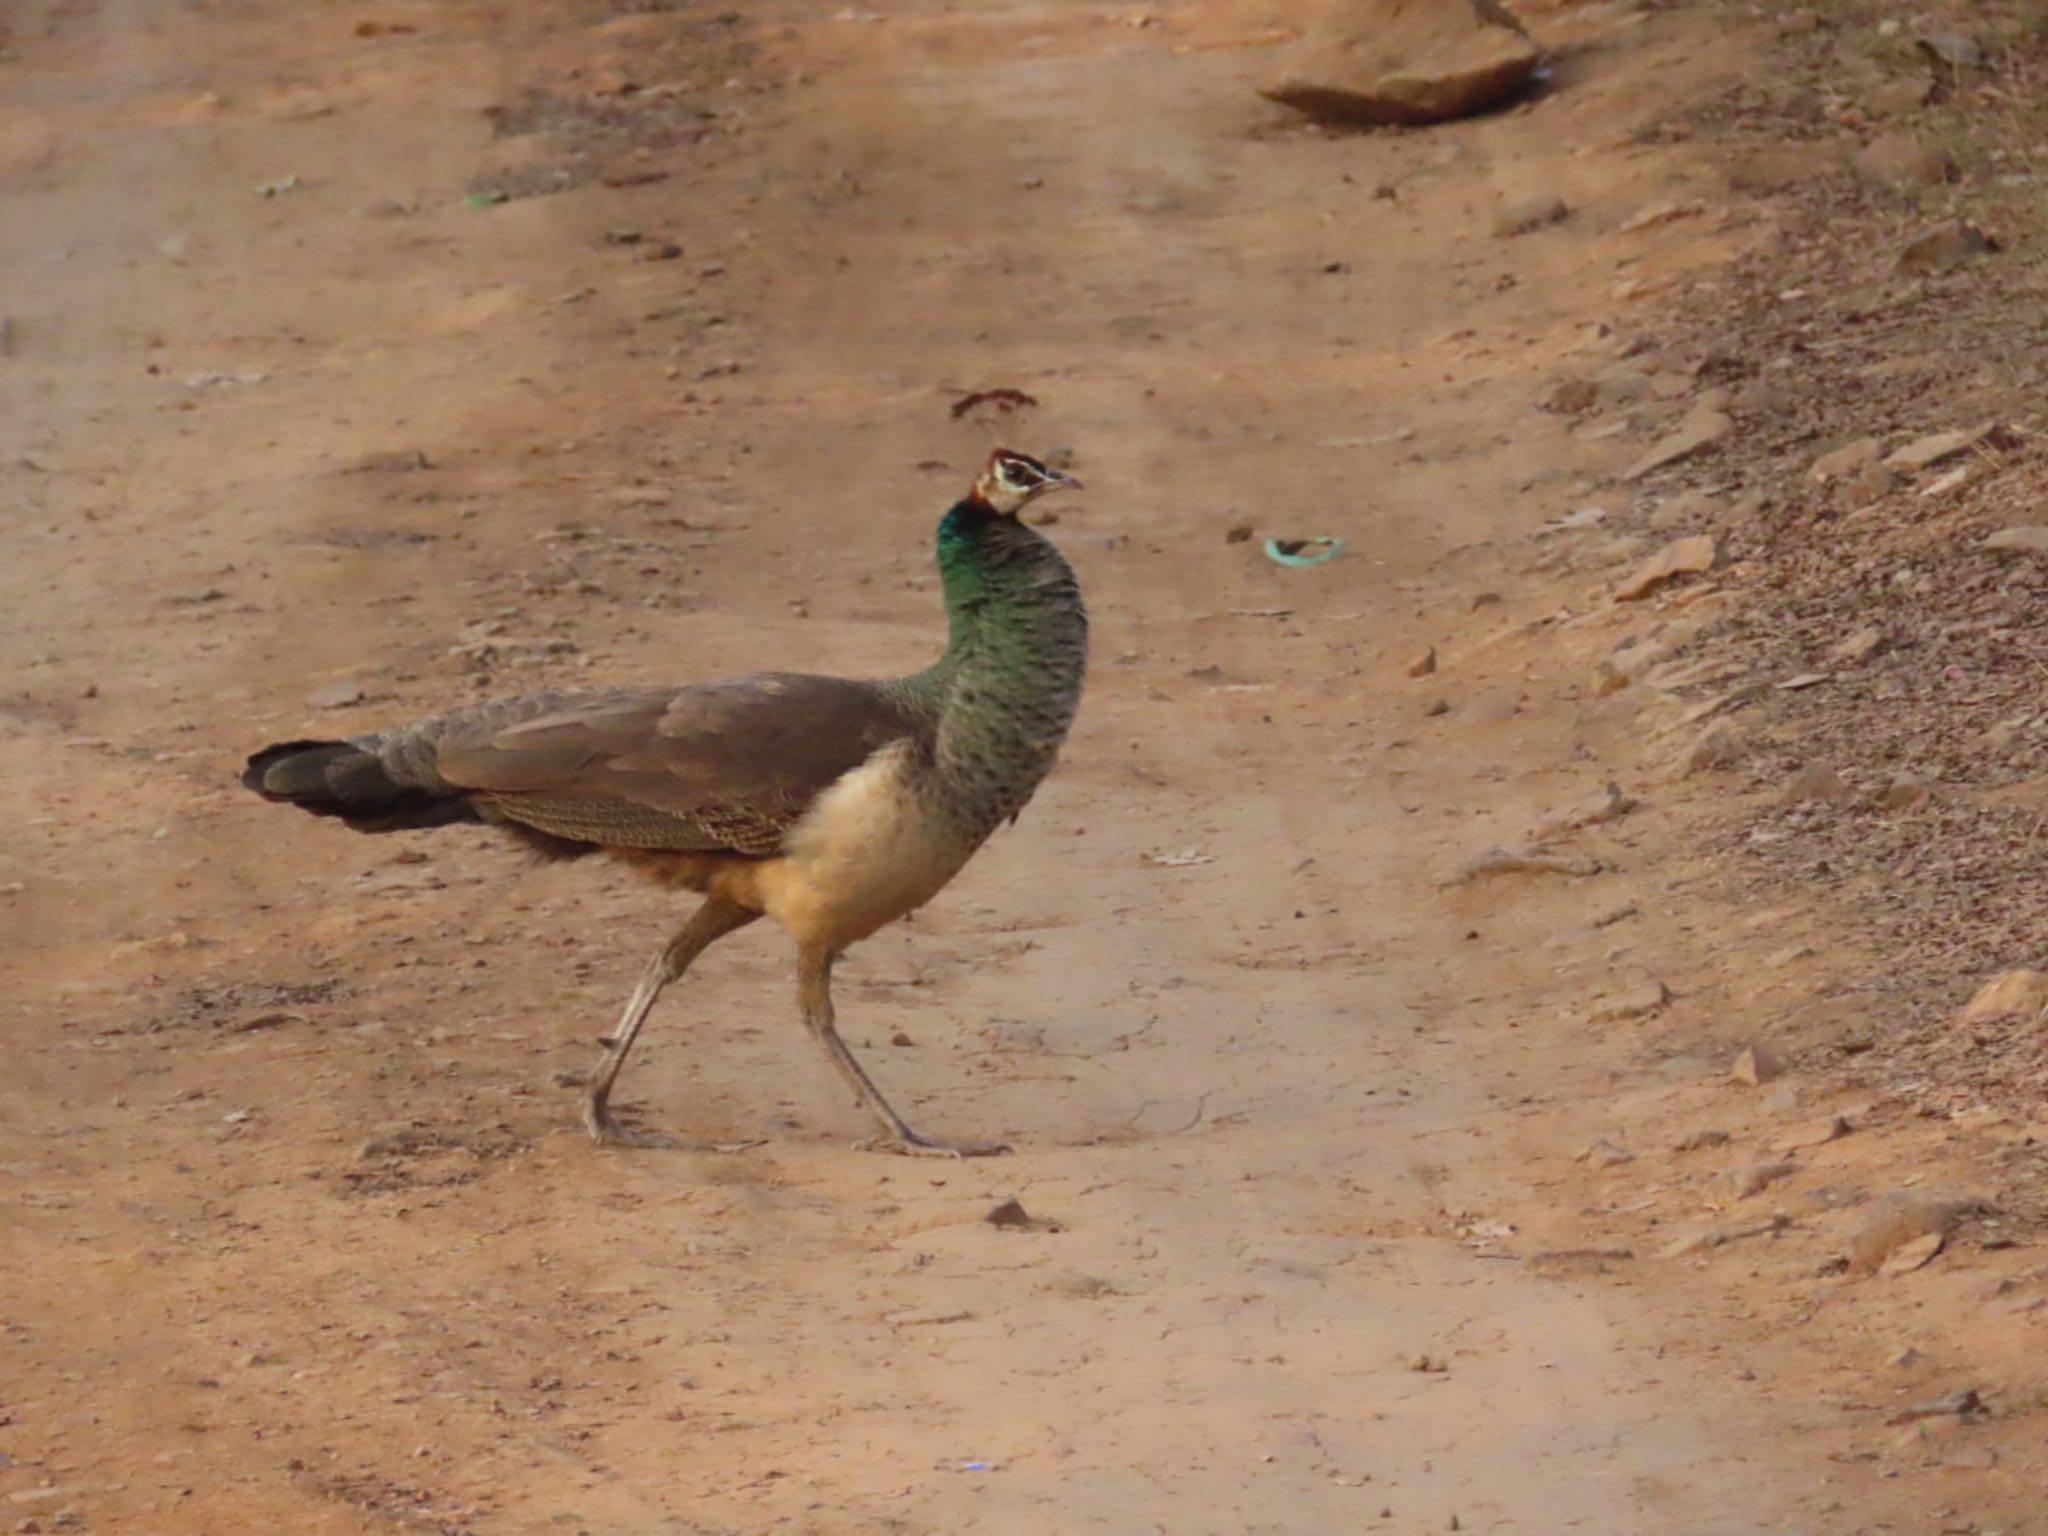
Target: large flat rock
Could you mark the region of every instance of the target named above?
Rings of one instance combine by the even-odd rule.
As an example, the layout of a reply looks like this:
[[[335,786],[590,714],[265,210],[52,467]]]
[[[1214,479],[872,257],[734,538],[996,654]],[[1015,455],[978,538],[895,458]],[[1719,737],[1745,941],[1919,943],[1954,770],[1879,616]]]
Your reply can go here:
[[[1369,125],[1423,125],[1471,115],[1499,104],[1526,84],[1542,57],[1536,42],[1493,0],[1332,0],[1298,46],[1288,75],[1277,84],[1260,88],[1263,95],[1322,120]]]

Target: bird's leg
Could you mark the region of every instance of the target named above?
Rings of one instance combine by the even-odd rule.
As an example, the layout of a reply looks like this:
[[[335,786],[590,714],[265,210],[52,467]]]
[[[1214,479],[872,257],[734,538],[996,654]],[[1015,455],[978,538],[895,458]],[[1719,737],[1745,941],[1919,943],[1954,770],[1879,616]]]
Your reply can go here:
[[[611,1090],[626,1057],[653,1004],[667,984],[681,977],[691,963],[716,940],[754,921],[760,914],[714,896],[697,909],[650,964],[637,986],[591,1080],[584,1107],[584,1122],[592,1138],[601,1144],[645,1146],[677,1146],[672,1139],[630,1131],[615,1121],[608,1104]]]
[[[803,945],[799,952],[799,994],[804,1023],[859,1099],[882,1124],[895,1149],[907,1155],[953,1157],[998,1155],[1010,1151],[1007,1145],[991,1143],[955,1143],[927,1137],[913,1130],[891,1107],[837,1033],[829,985],[835,952]]]

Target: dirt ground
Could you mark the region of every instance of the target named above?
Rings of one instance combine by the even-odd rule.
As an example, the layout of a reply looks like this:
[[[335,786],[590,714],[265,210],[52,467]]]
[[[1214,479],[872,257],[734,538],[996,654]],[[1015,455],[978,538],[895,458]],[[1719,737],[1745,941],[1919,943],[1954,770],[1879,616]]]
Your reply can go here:
[[[1283,3],[690,6],[654,0],[22,0],[0,22],[0,513],[6,519],[0,959],[9,1072],[0,1091],[0,1530],[197,1533],[850,1532],[2030,1532],[2048,1493],[2043,1264],[2004,1192],[2042,1128],[2005,1114],[1962,1123],[1803,1068],[1751,1088],[1728,1075],[1744,1044],[1839,1039],[1885,959],[1821,889],[1747,884],[1721,834],[1745,789],[1685,769],[1689,705],[1671,689],[1595,686],[1599,658],[1736,602],[1713,582],[1612,602],[1644,543],[1575,512],[1624,507],[1641,428],[1536,407],[1558,380],[1602,367],[1781,233],[1711,141],[1644,128],[1774,69],[1774,30],[1722,5],[1536,7],[1560,60],[1552,93],[1511,113],[1429,132],[1325,135],[1256,98],[1297,9]],[[368,839],[260,804],[233,782],[244,753],[273,739],[361,732],[488,692],[789,667],[877,674],[920,666],[940,640],[929,527],[996,440],[1070,452],[1089,489],[1048,528],[1078,567],[1097,623],[1091,690],[1059,773],[935,906],[855,951],[841,971],[846,1032],[899,1105],[935,1132],[1014,1141],[1012,1158],[941,1166],[853,1150],[866,1127],[798,1026],[787,943],[763,925],[721,946],[656,1013],[622,1090],[643,1123],[761,1146],[733,1154],[598,1151],[581,1136],[573,1084],[675,909],[613,868],[537,868],[472,829]],[[1877,1198],[1939,1188],[1991,1200],[1924,1269],[1859,1274],[1853,1236]],[[1457,876],[1472,858],[1541,830],[1561,869]],[[1554,229],[1497,239],[1499,208],[1555,191],[1574,212]],[[1041,402],[1015,419],[952,418],[959,392],[1003,384]],[[1287,570],[1262,556],[1265,536],[1345,539],[1328,565]],[[1015,1196],[1036,1226],[983,1219]]]

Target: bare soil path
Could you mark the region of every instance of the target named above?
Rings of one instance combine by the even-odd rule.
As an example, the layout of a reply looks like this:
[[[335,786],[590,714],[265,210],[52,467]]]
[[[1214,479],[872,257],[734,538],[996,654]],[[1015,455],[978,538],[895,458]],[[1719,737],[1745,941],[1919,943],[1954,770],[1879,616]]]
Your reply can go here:
[[[1654,886],[1652,817],[1626,876],[1551,881],[1519,902],[1438,882],[1463,857],[1601,780],[1602,754],[1514,636],[1552,600],[1508,585],[1558,489],[1614,453],[1527,411],[1544,370],[1596,339],[1611,279],[1597,227],[1512,247],[1486,238],[1494,205],[1531,189],[1626,203],[1685,182],[1687,161],[1625,141],[1643,112],[1744,59],[1710,17],[1578,16],[1575,94],[1443,134],[1327,139],[1285,127],[1247,91],[1278,8],[771,4],[732,12],[654,4],[48,4],[11,19],[0,130],[0,276],[16,342],[0,366],[4,569],[4,1115],[0,1115],[0,1511],[48,1530],[238,1532],[1726,1532],[1863,1529],[1883,1485],[1851,1464],[1820,1475],[1795,1391],[1760,1399],[1720,1347],[1740,1337],[1679,1282],[1618,1283],[1598,1254],[1528,1262],[1590,1195],[1536,1190],[1528,1116],[1615,1088],[1606,1040],[1561,1007],[1639,941],[1593,925]],[[351,733],[489,690],[794,666],[882,672],[920,664],[939,637],[928,528],[995,437],[1072,450],[1092,494],[1058,511],[1098,619],[1097,671],[1068,760],[1031,810],[928,912],[860,949],[845,966],[844,1025],[898,1102],[937,1132],[1013,1139],[1010,1160],[930,1166],[851,1151],[865,1127],[797,1028],[786,946],[763,926],[723,945],[657,1013],[625,1085],[649,1124],[766,1144],[737,1156],[599,1153],[581,1138],[569,1087],[673,912],[619,871],[542,868],[464,833],[369,841],[261,806],[232,784],[242,752],[297,732]],[[1498,634],[1434,715],[1402,666],[1447,615]],[[1226,530],[1346,539],[1327,567],[1288,572]],[[1656,234],[1649,270],[1711,265],[1737,237],[1701,228]],[[952,421],[953,392],[1002,384],[1043,402],[1016,422]],[[1044,1227],[1001,1231],[983,1213],[1014,1194]]]

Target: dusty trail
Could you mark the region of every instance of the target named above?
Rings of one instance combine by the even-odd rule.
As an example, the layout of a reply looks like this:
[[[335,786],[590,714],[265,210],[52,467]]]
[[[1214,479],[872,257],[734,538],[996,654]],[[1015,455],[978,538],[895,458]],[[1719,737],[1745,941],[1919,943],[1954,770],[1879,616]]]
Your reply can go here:
[[[37,303],[5,371],[7,810],[9,1102],[0,1135],[9,1224],[4,1491],[103,1531],[1444,1531],[1750,1532],[1803,1518],[1821,1495],[1727,1371],[1664,1352],[1672,1297],[1505,1261],[1496,1223],[1530,1223],[1522,1115],[1607,1083],[1598,1040],[1547,1013],[1567,961],[1542,941],[1620,899],[1568,884],[1510,911],[1436,883],[1478,840],[1591,781],[1572,721],[1502,657],[1491,692],[1432,736],[1400,664],[1509,543],[1557,508],[1525,495],[1596,452],[1520,419],[1540,368],[1579,344],[1602,299],[1573,248],[1508,257],[1471,240],[1499,189],[1545,173],[1627,188],[1671,171],[1638,155],[1571,161],[1508,117],[1430,138],[1276,136],[1242,89],[1256,58],[1180,48],[1259,33],[1254,6],[1174,8],[1145,29],[1085,6],[892,7],[881,21],[782,3],[727,24],[708,12],[396,3],[360,38],[351,12],[249,2],[208,8],[46,6],[17,29],[0,173],[21,216],[0,232],[0,264]],[[370,842],[266,810],[230,787],[240,751],[301,727],[360,729],[484,689],[811,664],[877,672],[919,662],[938,637],[927,529],[993,432],[947,419],[948,390],[1001,383],[1040,397],[1018,446],[1073,446],[1093,493],[1057,524],[1097,611],[1097,671],[1066,766],[938,906],[848,961],[843,1022],[896,1101],[937,1132],[1013,1139],[1001,1164],[931,1167],[850,1152],[863,1126],[796,1027],[787,952],[763,927],[724,944],[658,1012],[625,1083],[649,1123],[769,1142],[743,1156],[600,1155],[580,1140],[568,1089],[670,912],[615,873],[541,869],[462,834]],[[1557,109],[1572,142],[1605,144],[1642,101],[1710,68],[1700,32],[1671,21],[1638,78]],[[1233,522],[1351,541],[1326,569],[1283,573],[1223,534]],[[492,139],[479,110],[537,88],[559,98],[561,134]],[[573,191],[472,208],[461,195],[577,162],[593,174]],[[592,102],[705,138],[679,147],[605,135]],[[981,1214],[1011,1193],[1059,1230],[996,1231]],[[341,678],[368,698],[330,715],[299,700]],[[682,81],[673,109],[592,91]]]

